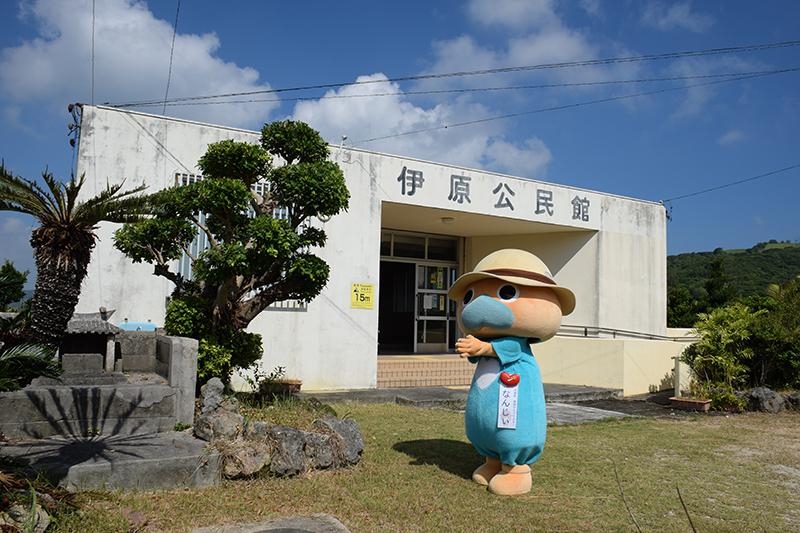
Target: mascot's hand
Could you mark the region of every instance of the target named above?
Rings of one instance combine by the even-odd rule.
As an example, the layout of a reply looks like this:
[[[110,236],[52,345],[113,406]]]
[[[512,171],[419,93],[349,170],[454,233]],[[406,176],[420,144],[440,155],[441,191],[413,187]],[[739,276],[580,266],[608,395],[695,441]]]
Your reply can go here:
[[[460,338],[456,343],[456,350],[462,358],[479,356],[498,357],[491,344],[492,343],[482,341],[469,334],[466,338]]]

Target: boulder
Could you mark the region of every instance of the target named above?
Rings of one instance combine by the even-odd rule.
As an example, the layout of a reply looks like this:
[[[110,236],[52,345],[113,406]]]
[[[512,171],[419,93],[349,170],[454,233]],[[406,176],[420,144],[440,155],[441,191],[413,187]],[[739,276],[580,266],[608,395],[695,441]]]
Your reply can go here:
[[[795,410],[800,410],[800,393],[795,393],[784,396],[786,407]]]
[[[783,409],[784,401],[783,396],[765,387],[759,387],[757,388],[749,389],[746,393],[748,404],[748,409],[752,411],[756,411],[772,413],[778,413]]]
[[[243,439],[258,442],[265,442],[269,436],[270,429],[273,425],[271,423],[263,421],[250,421],[245,427],[242,434]]]
[[[323,469],[331,467],[335,464],[335,459],[331,443],[331,436],[323,433],[309,432],[302,431],[301,433],[305,443],[304,453],[309,466],[316,469]]]
[[[215,410],[219,408],[223,400],[224,385],[220,379],[215,376],[200,388],[200,407],[201,415]]]
[[[240,414],[220,409],[201,415],[195,420],[194,429],[195,436],[207,441],[218,440],[234,440],[239,434],[244,424],[244,417]]]
[[[305,443],[302,433],[297,429],[285,426],[271,426],[269,436],[269,442],[271,446],[272,458],[270,466],[270,471],[275,474],[285,476],[295,475],[301,472],[305,466],[305,452],[304,454]]]
[[[270,458],[269,448],[265,443],[249,441],[238,440],[226,445],[223,453],[222,470],[224,476],[231,479],[236,478],[250,476],[256,473],[269,464]]]
[[[329,434],[337,435],[341,440],[341,445],[340,456],[343,463],[357,464],[361,457],[364,447],[363,438],[356,421],[352,419],[335,419],[327,418],[325,419],[318,419],[315,423],[315,428]],[[332,447],[337,448],[335,441]]]

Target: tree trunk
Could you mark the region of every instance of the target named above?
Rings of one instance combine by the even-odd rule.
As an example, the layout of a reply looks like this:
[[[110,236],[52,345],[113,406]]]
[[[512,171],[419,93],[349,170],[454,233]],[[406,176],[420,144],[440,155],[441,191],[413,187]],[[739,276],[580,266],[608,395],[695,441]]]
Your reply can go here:
[[[88,264],[88,254],[81,254],[87,258],[75,257],[64,258],[64,253],[51,253],[42,246],[35,250],[35,257],[37,268],[37,275],[32,303],[31,319],[26,338],[33,343],[48,346],[54,350],[58,350],[70,319],[78,302],[82,282],[86,275]]]

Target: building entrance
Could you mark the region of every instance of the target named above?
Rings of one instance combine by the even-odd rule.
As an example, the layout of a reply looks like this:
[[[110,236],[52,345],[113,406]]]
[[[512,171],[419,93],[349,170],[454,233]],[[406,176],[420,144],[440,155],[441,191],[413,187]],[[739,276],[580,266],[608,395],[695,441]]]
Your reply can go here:
[[[383,232],[380,273],[379,324],[378,342],[380,354],[425,353],[443,353],[454,350],[457,335],[456,304],[448,299],[447,291],[458,276],[457,252],[459,243],[457,238],[388,232]],[[412,254],[418,257],[405,257]]]

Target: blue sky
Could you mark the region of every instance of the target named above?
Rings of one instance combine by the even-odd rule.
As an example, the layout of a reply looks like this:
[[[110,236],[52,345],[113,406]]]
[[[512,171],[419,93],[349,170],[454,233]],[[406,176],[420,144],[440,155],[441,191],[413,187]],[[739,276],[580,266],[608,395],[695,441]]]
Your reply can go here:
[[[662,201],[745,180],[739,184],[669,202],[668,254],[747,247],[769,239],[800,241],[800,71],[772,72],[800,68],[800,45],[690,56],[682,53],[800,41],[800,1],[529,0],[270,2],[255,0],[180,0],[141,1],[101,0],[93,0],[34,0],[0,3],[4,27],[0,42],[0,156],[14,173],[33,179],[47,168],[57,176],[68,178],[75,160],[68,140],[69,103],[117,104],[148,101],[171,99],[256,92],[247,96],[192,101],[195,105],[158,105],[130,109],[252,129],[270,121],[290,118],[307,121],[335,145],[346,135],[349,146],[482,169],[646,200]],[[16,214],[0,213],[1,258],[13,260],[18,269],[33,269],[32,252],[28,240],[33,221]],[[513,72],[419,78],[423,76],[513,68]],[[264,92],[320,85],[336,85],[315,90]],[[554,64],[566,64],[558,68],[522,68]]]

